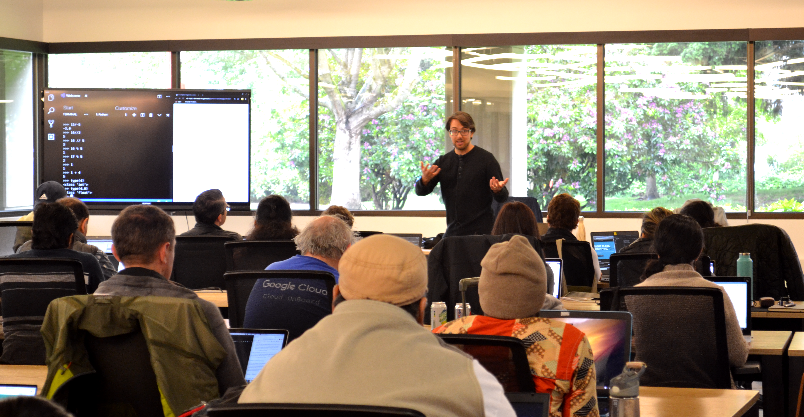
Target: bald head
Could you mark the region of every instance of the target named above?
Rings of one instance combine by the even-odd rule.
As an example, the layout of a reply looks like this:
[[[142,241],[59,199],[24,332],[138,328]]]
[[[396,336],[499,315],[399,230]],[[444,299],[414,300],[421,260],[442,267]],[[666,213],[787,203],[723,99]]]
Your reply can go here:
[[[297,248],[303,255],[312,256],[316,256],[335,260],[339,260],[352,241],[352,232],[345,222],[338,218],[331,216],[322,216],[309,223],[299,235],[294,238]]]

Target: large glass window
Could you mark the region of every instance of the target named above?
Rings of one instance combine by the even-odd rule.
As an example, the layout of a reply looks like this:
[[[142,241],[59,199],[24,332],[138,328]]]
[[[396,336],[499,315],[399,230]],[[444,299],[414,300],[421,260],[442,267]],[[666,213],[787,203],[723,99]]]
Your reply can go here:
[[[52,54],[48,56],[48,87],[53,88],[171,88],[171,61],[169,52],[133,52],[131,53],[93,53],[71,54]]]
[[[462,109],[472,114],[478,127],[477,144],[495,154],[506,177],[510,178],[509,191],[512,196],[527,196],[536,197],[544,211],[553,196],[559,193],[569,193],[581,202],[582,210],[591,211],[596,209],[596,54],[596,45],[531,45],[522,46],[466,48],[462,50]]]
[[[804,45],[804,41],[764,41],[755,43],[755,212],[804,212],[804,116]]]
[[[247,50],[243,51],[206,51],[181,53],[181,74],[182,88],[195,89],[250,89],[252,93],[251,136],[251,197],[253,209],[262,197],[273,194],[283,195],[295,210],[309,210],[309,50]]]
[[[605,46],[606,115],[605,120],[605,211],[645,211],[657,206],[671,208],[680,207],[687,199],[700,198],[731,211],[745,211],[746,198],[747,104],[746,42],[615,44]]]
[[[446,137],[444,126],[447,101],[445,90],[445,74],[451,70],[451,50],[443,48],[378,48],[374,49],[340,49],[319,51],[318,107],[319,209],[334,203],[351,209],[380,210],[444,210],[437,193],[418,198],[413,191],[414,181],[421,175],[420,162],[431,163],[444,152]]]
[[[34,178],[34,154],[33,150],[34,136],[33,128],[34,124],[33,82],[32,69],[32,53],[0,50],[0,121],[4,121],[4,126],[0,133],[0,155],[3,169],[0,173],[0,209],[27,209],[33,205]]]

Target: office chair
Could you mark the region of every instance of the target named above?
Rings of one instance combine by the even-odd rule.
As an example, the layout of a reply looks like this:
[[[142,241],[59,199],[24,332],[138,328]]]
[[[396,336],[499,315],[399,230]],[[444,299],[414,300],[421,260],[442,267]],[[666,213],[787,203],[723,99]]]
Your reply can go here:
[[[224,288],[223,274],[227,271],[226,256],[224,244],[233,240],[229,237],[217,236],[177,236],[176,241],[174,265],[171,279],[191,289],[214,288]]]
[[[645,268],[649,261],[653,259],[658,259],[658,255],[654,253],[627,253],[625,254],[612,254],[610,257],[610,267],[609,271],[610,283],[610,287],[632,287],[641,282],[641,276],[644,274]]]
[[[224,246],[226,253],[226,263],[227,271],[238,271],[263,270],[272,263],[288,259],[300,253],[296,248],[296,243],[292,240],[272,240],[270,241],[240,241],[226,242]]]
[[[731,389],[723,294],[719,289],[690,287],[632,287],[619,289],[620,296],[624,298],[629,311],[633,315],[636,361],[646,362],[648,369],[639,382],[642,386],[650,386]]]
[[[595,272],[591,252],[591,247],[588,241],[570,241],[564,240],[562,243],[562,252],[560,257],[556,242],[542,242],[544,253],[547,258],[561,258],[563,262],[564,278],[563,282],[567,284],[565,294],[572,291],[591,292],[596,287],[595,276]]]
[[[229,306],[229,319],[230,327],[235,328],[244,327],[248,304],[252,290],[258,281],[264,279],[294,281],[311,280],[322,282],[327,290],[324,309],[330,312],[333,299],[333,288],[335,284],[335,278],[331,273],[322,271],[277,270],[227,272],[224,277],[226,283],[227,295]],[[305,330],[316,324],[321,317],[312,317],[291,309],[281,308],[270,315],[270,323],[262,323],[256,328],[285,329],[289,331],[289,341],[295,339]],[[290,323],[295,323],[296,328],[291,328]],[[249,327],[254,327],[250,322]],[[316,294],[310,293],[311,297]]]
[[[391,407],[360,405],[324,404],[246,403],[241,404],[235,404],[211,406],[208,410],[208,417],[259,417],[270,415],[289,417],[425,417],[421,412],[409,409]]]
[[[474,358],[486,369],[495,376],[503,387],[505,392],[535,392],[535,384],[531,372],[524,343],[519,339],[513,337],[463,334],[437,334],[443,341],[460,349]]]
[[[0,300],[2,304],[3,330],[4,334],[2,354],[0,361],[7,364],[26,365],[45,365],[45,348],[39,331],[49,304],[54,299],[71,295],[86,294],[86,289],[82,266],[80,261],[69,259],[33,258],[1,258],[0,263]]]

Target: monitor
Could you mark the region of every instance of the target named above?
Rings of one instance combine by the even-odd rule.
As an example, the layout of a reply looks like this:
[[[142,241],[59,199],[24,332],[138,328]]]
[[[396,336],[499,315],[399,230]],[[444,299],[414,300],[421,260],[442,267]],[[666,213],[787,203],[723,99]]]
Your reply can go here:
[[[750,334],[751,328],[751,303],[749,299],[749,285],[748,278],[744,277],[735,277],[713,276],[706,278],[720,286],[724,289],[733,306],[737,316],[738,322],[744,334]]]
[[[157,204],[166,208],[188,208],[202,191],[215,188],[221,190],[230,206],[236,209],[247,209],[250,195],[250,114],[251,92],[247,90],[157,90],[135,89],[48,89],[43,91],[44,119],[42,155],[42,181],[52,180],[61,183],[69,195],[79,198],[90,206],[116,208],[130,204]]]
[[[597,386],[599,390],[609,388],[611,379],[621,373],[626,362],[630,361],[632,328],[632,315],[628,312],[576,311],[545,310],[540,312],[539,317],[554,319],[571,324],[583,332],[590,343],[593,351],[597,378]]]
[[[240,362],[247,383],[251,382],[263,368],[265,364],[287,344],[289,334],[287,330],[263,329],[244,329],[232,328],[230,331],[238,358]]]

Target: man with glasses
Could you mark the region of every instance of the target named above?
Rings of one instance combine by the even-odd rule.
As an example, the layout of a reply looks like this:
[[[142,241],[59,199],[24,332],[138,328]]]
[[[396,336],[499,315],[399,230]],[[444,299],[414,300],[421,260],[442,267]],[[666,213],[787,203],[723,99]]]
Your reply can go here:
[[[191,229],[179,236],[224,236],[232,238],[234,240],[243,240],[242,236],[235,232],[225,230],[220,227],[226,222],[228,212],[230,208],[226,202],[222,193],[219,189],[212,189],[203,192],[197,197],[193,205],[193,211],[196,222],[195,226]]]
[[[494,221],[491,205],[493,199],[501,203],[508,199],[508,191],[505,186],[509,179],[503,178],[499,164],[492,153],[470,143],[476,129],[472,117],[467,113],[459,111],[449,117],[446,126],[455,149],[438,158],[432,165],[421,163],[422,176],[415,183],[416,195],[423,196],[431,193],[437,184],[441,182],[441,192],[446,208],[447,228],[444,237],[482,234],[490,234]]]

